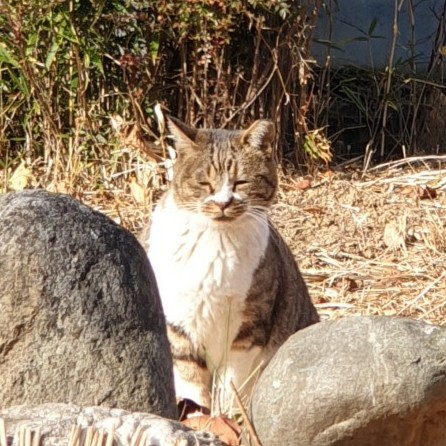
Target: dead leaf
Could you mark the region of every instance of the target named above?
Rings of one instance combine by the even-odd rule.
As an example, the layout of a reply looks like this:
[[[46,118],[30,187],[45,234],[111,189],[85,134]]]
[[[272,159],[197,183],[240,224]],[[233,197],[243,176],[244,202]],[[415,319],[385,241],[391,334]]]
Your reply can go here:
[[[415,191],[416,192],[414,187],[410,185],[406,186],[403,186],[398,189],[400,194],[404,195],[411,196],[415,195]]]
[[[408,228],[407,234],[409,242],[414,243],[419,242],[425,240],[425,239],[429,232],[430,231],[426,229],[419,225],[415,225]]]
[[[405,246],[405,236],[404,229],[396,222],[390,222],[386,224],[384,229],[383,240],[385,245],[389,248],[394,249],[401,248]]]
[[[332,170],[330,169],[325,170],[327,171],[320,172],[320,175],[325,178],[326,178],[331,181],[332,180],[334,175]]]
[[[149,140],[147,136],[143,134],[141,130],[136,124],[126,123],[122,117],[118,115],[113,115],[110,119],[110,124],[115,133],[121,147],[122,147],[137,151],[145,154],[148,159],[148,163],[155,166],[162,161],[162,157],[155,153],[154,154],[153,148],[155,147],[155,143]]]
[[[423,186],[418,186],[417,191],[418,195],[420,199],[435,199],[437,196],[437,191],[434,189],[426,185],[421,185]]]
[[[295,187],[295,189],[303,191],[308,189],[311,188],[312,183],[310,178],[303,178],[301,179],[293,182]]]
[[[146,193],[144,188],[137,183],[136,178],[131,178],[130,184],[129,184],[132,196],[136,202],[140,204],[145,202],[146,198]]]
[[[349,292],[353,292],[358,290],[359,288],[358,282],[353,279],[349,278],[347,278],[347,289]]]
[[[59,193],[66,194],[70,194],[70,190],[67,184],[67,181],[62,179],[63,180],[54,180],[50,183],[48,185],[46,188],[49,192]]]
[[[324,211],[321,207],[315,206],[307,206],[302,209],[303,211],[308,212],[314,215],[321,215],[325,212]]]
[[[15,191],[19,191],[25,189],[29,184],[30,179],[31,181],[32,175],[31,170],[26,167],[25,161],[22,161],[11,176],[8,183],[10,189]]]
[[[239,436],[240,437],[241,430],[237,423],[225,417],[212,417],[209,415],[201,415],[203,416],[194,417],[183,421],[182,423],[194,430],[203,430],[208,431],[216,435],[220,440],[224,442],[229,446],[240,446]]]

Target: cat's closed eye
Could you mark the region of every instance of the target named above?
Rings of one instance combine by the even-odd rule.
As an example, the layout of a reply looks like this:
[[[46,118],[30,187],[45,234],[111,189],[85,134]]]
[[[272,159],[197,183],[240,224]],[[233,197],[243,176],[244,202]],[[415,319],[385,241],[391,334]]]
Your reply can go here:
[[[233,185],[233,191],[235,192],[237,189],[242,187],[250,183],[248,182],[250,181],[242,180],[237,180],[239,181],[235,181]]]
[[[212,194],[214,191],[214,189],[211,183],[206,181],[199,181],[198,184],[207,190],[208,193]]]

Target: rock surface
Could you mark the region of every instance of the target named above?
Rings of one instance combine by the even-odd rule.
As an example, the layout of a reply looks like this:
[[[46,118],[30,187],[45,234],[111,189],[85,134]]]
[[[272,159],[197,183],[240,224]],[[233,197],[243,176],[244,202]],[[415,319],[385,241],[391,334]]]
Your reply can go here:
[[[145,433],[145,441],[137,442],[138,446],[152,446],[156,445],[169,446],[198,446],[202,445],[225,446],[213,434],[193,431],[180,423],[149,414],[141,413],[131,413],[118,409],[108,409],[100,407],[80,407],[75,405],[57,404],[47,404],[39,406],[17,406],[4,410],[0,410],[0,418],[4,418],[8,439],[8,445],[17,446],[19,438],[18,433],[21,427],[25,427],[34,431],[38,428],[41,428],[42,438],[41,446],[67,446],[72,426],[77,425],[82,426],[81,438],[85,438],[85,428],[91,426],[97,429],[104,429],[107,433],[114,429],[114,446],[128,446],[136,436],[137,429],[141,429],[141,434]]]
[[[353,317],[335,321],[323,322],[305,329],[292,336],[281,348],[262,374],[254,392],[252,403],[252,418],[262,444],[270,446],[282,445],[319,446],[438,446],[446,444],[446,328],[406,319],[379,317]]]
[[[143,249],[132,235],[103,215],[67,196],[53,194],[43,191],[25,191],[0,196],[0,408],[21,404],[39,404],[49,402],[72,403],[84,405],[102,405],[129,410],[145,411],[172,418],[176,418],[176,411],[172,373],[172,362],[161,305],[153,274]]]

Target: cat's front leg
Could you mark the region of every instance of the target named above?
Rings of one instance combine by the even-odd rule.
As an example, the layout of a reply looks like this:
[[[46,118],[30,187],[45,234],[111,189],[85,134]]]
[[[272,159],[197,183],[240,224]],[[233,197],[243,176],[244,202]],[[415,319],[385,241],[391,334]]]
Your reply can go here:
[[[229,352],[227,360],[218,370],[217,381],[219,408],[220,412],[227,413],[234,404],[234,393],[231,387],[231,381],[245,405],[250,401],[253,386],[258,378],[263,364],[262,359],[262,349],[259,347],[253,347],[248,350],[237,350],[233,349]]]
[[[173,359],[174,379],[176,396],[177,402],[183,399],[188,399],[203,407],[211,409],[211,398],[210,394],[211,386],[211,375],[204,360],[200,357],[186,333],[181,329],[168,323],[167,326],[168,337],[170,342]]]

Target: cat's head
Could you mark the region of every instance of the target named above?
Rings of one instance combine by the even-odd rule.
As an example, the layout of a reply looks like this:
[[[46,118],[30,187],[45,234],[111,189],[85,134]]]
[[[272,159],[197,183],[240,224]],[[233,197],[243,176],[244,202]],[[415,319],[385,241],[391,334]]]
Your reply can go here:
[[[198,129],[190,127],[175,118],[168,117],[169,134],[173,137],[178,156],[175,164],[172,187],[175,200],[178,206],[191,211],[200,213],[217,221],[232,221],[248,213],[254,216],[262,213],[272,204],[277,188],[277,169],[272,146],[275,132],[273,123],[266,120],[255,121],[248,129],[233,131],[218,129]]]

